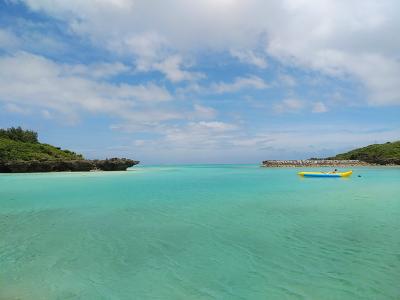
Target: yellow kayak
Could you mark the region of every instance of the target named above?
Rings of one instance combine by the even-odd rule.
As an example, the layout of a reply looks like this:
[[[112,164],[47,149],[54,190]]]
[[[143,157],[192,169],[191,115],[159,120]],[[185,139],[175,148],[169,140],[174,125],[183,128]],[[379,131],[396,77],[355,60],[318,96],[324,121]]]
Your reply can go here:
[[[350,170],[351,171],[343,172],[299,172],[298,175],[306,177],[346,177],[350,176],[353,172]]]

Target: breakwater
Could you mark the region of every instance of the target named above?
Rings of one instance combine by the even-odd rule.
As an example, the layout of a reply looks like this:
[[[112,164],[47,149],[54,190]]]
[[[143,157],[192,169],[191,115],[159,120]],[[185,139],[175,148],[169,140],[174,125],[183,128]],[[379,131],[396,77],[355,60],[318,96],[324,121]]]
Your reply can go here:
[[[262,162],[262,167],[340,167],[361,166],[367,166],[372,164],[357,160],[266,160]]]

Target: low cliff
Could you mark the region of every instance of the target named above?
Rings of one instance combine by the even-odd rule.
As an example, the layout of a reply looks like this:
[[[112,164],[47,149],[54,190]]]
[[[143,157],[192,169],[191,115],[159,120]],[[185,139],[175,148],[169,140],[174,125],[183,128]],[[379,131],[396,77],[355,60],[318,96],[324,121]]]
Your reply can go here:
[[[95,167],[97,170],[108,171],[121,171],[126,170],[126,169],[135,165],[139,164],[139,161],[136,161],[124,158],[110,158],[112,159],[100,160],[96,160],[90,161]]]
[[[71,171],[71,172],[99,170],[104,171],[123,171],[130,167],[137,165],[139,161],[121,158],[111,158],[113,159],[99,160],[47,160],[39,161],[41,160],[20,161],[0,161],[0,172],[7,173],[18,173],[41,172],[56,172]]]
[[[361,166],[366,166],[371,164],[357,160],[267,160],[262,162],[262,166],[267,167],[340,167]]]

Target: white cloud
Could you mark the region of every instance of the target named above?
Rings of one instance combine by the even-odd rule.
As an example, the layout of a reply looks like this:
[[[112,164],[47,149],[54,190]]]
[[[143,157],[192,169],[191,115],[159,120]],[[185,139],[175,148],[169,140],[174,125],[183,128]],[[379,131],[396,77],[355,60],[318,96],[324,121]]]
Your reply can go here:
[[[12,103],[8,103],[4,105],[4,107],[7,112],[19,114],[26,115],[30,114],[31,112],[28,108]]]
[[[171,82],[194,81],[205,77],[201,73],[184,70],[185,67],[190,67],[190,63],[186,62],[181,55],[175,54],[171,54],[173,51],[167,40],[157,33],[149,31],[149,32],[140,33],[129,35],[124,38],[113,40],[106,45],[111,51],[116,50],[122,54],[131,54],[135,56],[136,70],[141,72],[158,71],[164,74]]]
[[[135,57],[137,69],[140,71],[148,71],[152,69],[154,63],[165,57],[169,55],[169,46],[165,38],[164,38],[155,32],[144,32],[142,33],[135,33],[129,34],[120,38],[115,38],[108,41],[106,45],[110,50],[115,50],[122,54],[126,54],[129,53],[134,55]]]
[[[258,163],[266,159],[296,159],[314,157],[324,157],[373,143],[379,143],[394,140],[400,135],[400,129],[383,129],[379,127],[369,127],[370,124],[326,124],[326,122],[311,125],[297,124],[291,124],[275,126],[267,125],[268,129],[259,129],[247,135],[245,130],[235,124],[220,122],[201,122],[190,122],[182,126],[164,126],[159,128],[159,139],[133,140],[131,145],[123,146],[125,150],[121,149],[120,155],[131,152],[134,144],[135,154],[145,161],[149,160],[162,163],[183,162],[192,163],[229,162]]]
[[[123,119],[130,119],[136,110],[142,110],[156,103],[171,100],[172,96],[166,89],[152,83],[137,85],[107,83],[83,76],[85,72],[76,73],[77,66],[61,65],[40,56],[20,52],[12,56],[5,56],[0,58],[0,101],[5,101],[9,107],[37,107],[62,114],[75,121],[81,111],[107,114],[119,117]],[[164,119],[161,115],[162,109],[158,106],[159,115],[153,114],[153,121]]]
[[[194,107],[193,118],[204,119],[213,119],[217,116],[217,112],[214,108],[201,105],[197,104],[195,104]]]
[[[325,103],[321,102],[322,101],[313,102],[299,99],[295,98],[287,98],[273,105],[273,110],[277,113],[296,113],[301,112],[305,110],[309,110],[313,113],[324,113],[328,111],[328,108]]]
[[[212,84],[210,90],[216,93],[229,93],[236,92],[243,89],[256,89],[260,90],[268,88],[268,84],[261,78],[256,76],[249,76],[247,77],[237,77],[234,81],[230,83],[222,82]]]
[[[120,116],[121,122],[110,125],[111,129],[134,133],[132,132],[159,132],[160,128],[163,128],[163,123],[174,120],[183,120],[187,119],[190,112],[182,112],[178,110],[174,109],[157,107],[152,107],[148,108],[141,108],[137,110],[129,110]]]
[[[374,143],[381,143],[396,140],[400,133],[399,129],[382,129],[378,127],[365,125],[359,125],[351,123],[345,125],[335,124],[297,125],[285,126],[275,130],[268,130],[262,131],[257,135],[257,139],[269,139],[268,145],[275,148],[282,148],[286,147],[290,152],[298,151],[298,153],[310,153],[310,147],[319,151],[322,149],[331,149],[332,154],[342,150],[354,148]]]
[[[256,135],[252,137],[244,137],[232,140],[232,145],[236,147],[245,148],[251,148],[262,149],[271,146],[271,144],[274,140],[271,136],[263,135]]]
[[[11,31],[5,29],[1,29],[0,27],[0,49],[8,50],[16,48],[20,43],[20,42],[19,38],[14,35]]]
[[[328,109],[324,103],[322,102],[317,102],[313,104],[312,111],[314,113],[324,113],[328,111]]]
[[[51,113],[46,109],[43,109],[41,112],[42,116],[46,119],[52,119],[53,117]]]
[[[235,124],[218,121],[193,121],[182,124],[166,124],[158,126],[154,132],[158,134],[160,138],[144,139],[134,139],[132,142],[118,147],[121,153],[131,151],[133,146],[135,149],[135,153],[142,153],[141,157],[154,156],[158,152],[158,158],[164,158],[171,164],[171,158],[165,158],[172,154],[173,157],[179,156],[181,162],[187,158],[192,159],[190,153],[206,157],[212,151],[226,149],[226,145],[228,145],[240,131],[240,128]]]
[[[238,129],[239,129],[237,125],[229,123],[217,121],[201,121],[197,122],[190,122],[184,126],[177,126],[163,127],[161,131],[163,138],[155,143],[169,147],[189,149],[213,149],[223,147],[232,139]]]
[[[400,104],[400,65],[396,53],[400,48],[400,42],[391,40],[390,36],[400,25],[399,19],[395,16],[394,11],[400,11],[399,3],[395,1],[352,1],[340,2],[327,0],[323,1],[309,1],[300,2],[292,1],[285,1],[283,6],[286,23],[272,28],[270,32],[267,50],[270,54],[288,64],[294,64],[315,69],[334,76],[353,76],[361,81],[369,91],[368,103],[375,105]]]
[[[400,3],[395,0],[378,1],[372,0],[353,0],[347,1],[325,0],[277,0],[222,1],[208,0],[195,2],[180,0],[168,0],[156,3],[142,0],[135,1],[123,0],[116,1],[106,0],[96,1],[95,5],[89,0],[65,1],[25,0],[26,5],[35,10],[41,10],[68,23],[72,31],[83,36],[89,36],[95,43],[112,51],[126,51],[137,57],[139,69],[146,68],[146,64],[161,63],[173,53],[197,52],[201,50],[226,51],[233,49],[241,49],[238,58],[261,66],[265,65],[254,52],[263,42],[268,56],[274,57],[286,64],[315,69],[336,76],[351,76],[363,83],[369,93],[368,102],[373,105],[398,105],[400,101],[400,65],[398,58],[400,47],[400,39],[396,38],[400,24],[397,11],[400,11]],[[170,72],[166,75],[173,80],[186,80],[187,74],[178,72]]]
[[[289,99],[285,99],[280,102],[275,104],[273,107],[275,112],[280,113],[293,113],[301,111],[304,108],[305,104],[303,101],[295,98],[287,98]]]
[[[292,76],[288,74],[284,74],[280,73],[278,76],[278,84],[289,87],[293,87],[297,85],[297,83],[296,79]]]
[[[263,79],[257,76],[250,75],[243,77],[236,77],[233,81],[229,82],[222,81],[218,82],[212,82],[207,85],[203,85],[196,83],[191,83],[183,87],[177,89],[177,93],[179,97],[183,98],[187,97],[187,94],[219,94],[234,93],[243,90],[262,90],[266,89],[270,87],[268,83]]]
[[[205,136],[211,132],[220,134],[235,129],[234,125],[221,122],[213,121],[218,113],[214,108],[196,103],[192,106],[186,108],[176,104],[173,97],[166,88],[151,82],[133,85],[124,83],[115,83],[104,81],[109,77],[131,70],[123,64],[108,64],[76,65],[60,64],[40,56],[23,52],[19,52],[14,55],[0,57],[0,102],[7,111],[20,114],[37,113],[47,119],[54,119],[73,124],[88,113],[108,115],[117,120],[110,128],[132,132],[145,131],[164,135],[164,132],[180,132],[180,136],[184,136],[186,126],[191,132]],[[168,125],[163,124],[180,119],[183,127]],[[189,121],[188,126],[183,124]]]
[[[100,63],[89,65],[78,64],[76,65],[65,65],[64,67],[65,71],[64,72],[70,75],[77,75],[86,77],[101,78],[107,78],[122,74],[127,72],[132,71],[131,68],[119,62],[114,63]]]
[[[237,58],[240,62],[245,63],[256,66],[259,68],[264,69],[268,66],[266,59],[262,56],[261,55],[257,55],[254,51],[250,50],[231,50],[230,52],[233,57]]]
[[[110,93],[110,97],[115,96],[118,98],[123,99],[137,100],[143,102],[147,102],[154,103],[168,101],[172,99],[172,95],[168,91],[168,90],[153,83],[147,83],[145,84],[134,85],[126,84],[119,84],[108,86],[106,86],[105,91],[106,93]]]
[[[51,32],[51,28],[49,28],[47,24],[41,23],[39,20],[34,22],[24,18],[15,17],[10,24],[4,23],[5,27],[0,29],[0,49],[4,50],[8,53],[14,53],[18,51],[24,51],[38,53],[51,53],[57,55],[65,52],[69,45],[63,42],[59,36]]]
[[[202,121],[201,122],[195,123],[191,123],[190,126],[195,129],[200,130],[209,130],[215,132],[222,132],[229,131],[237,129],[237,126],[235,125],[217,121],[208,122]]]
[[[181,56],[177,55],[173,55],[168,57],[164,60],[158,63],[153,63],[152,68],[161,72],[165,74],[165,75],[171,82],[189,81],[197,80],[205,77],[203,74],[196,72],[191,72],[182,70],[183,61]]]

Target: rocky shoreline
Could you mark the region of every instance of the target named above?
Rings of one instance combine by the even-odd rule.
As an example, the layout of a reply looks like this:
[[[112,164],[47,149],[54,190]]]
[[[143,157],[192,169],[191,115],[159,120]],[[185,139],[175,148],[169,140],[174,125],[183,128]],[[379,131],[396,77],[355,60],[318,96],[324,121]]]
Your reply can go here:
[[[365,166],[374,165],[369,163],[357,160],[266,160],[262,162],[262,167],[348,167]]]
[[[0,173],[20,173],[43,172],[62,172],[69,171],[73,172],[86,171],[124,171],[128,168],[138,164],[140,162],[129,159],[121,158],[110,158],[112,159],[98,160],[49,160],[45,161],[41,160],[19,161],[0,161]]]

